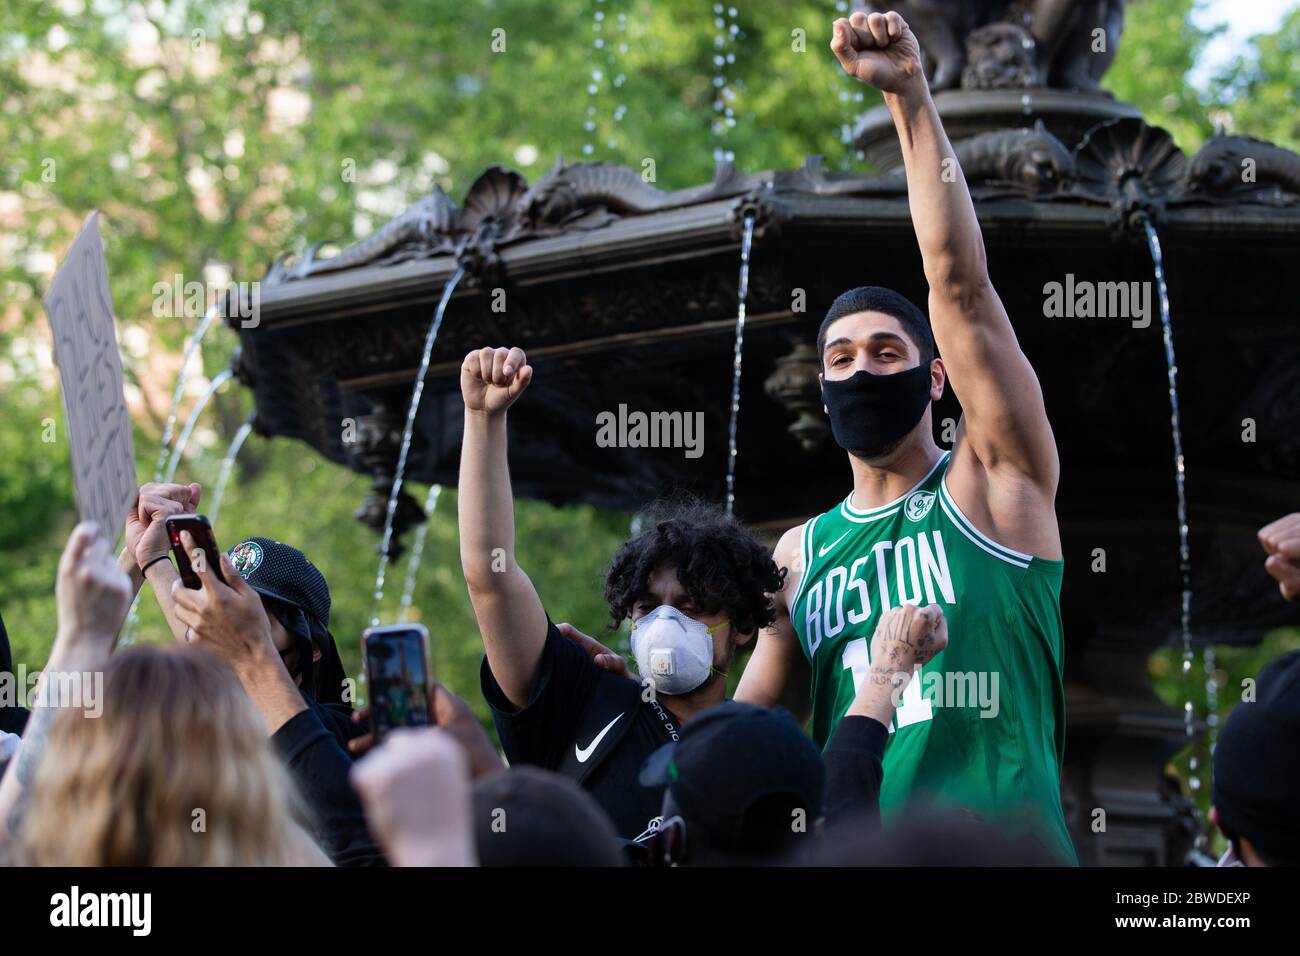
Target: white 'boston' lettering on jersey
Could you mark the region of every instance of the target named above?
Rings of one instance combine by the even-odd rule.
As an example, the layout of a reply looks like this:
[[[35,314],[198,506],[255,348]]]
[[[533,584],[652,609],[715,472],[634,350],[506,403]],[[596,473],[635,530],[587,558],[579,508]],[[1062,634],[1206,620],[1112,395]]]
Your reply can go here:
[[[815,654],[823,639],[836,638],[849,626],[864,624],[874,617],[869,594],[873,577],[879,601],[878,612],[882,614],[891,608],[908,604],[956,604],[956,597],[941,530],[935,529],[889,541],[881,541],[872,546],[870,554],[857,557],[850,564],[831,567],[809,588],[805,605],[804,631],[810,657]]]

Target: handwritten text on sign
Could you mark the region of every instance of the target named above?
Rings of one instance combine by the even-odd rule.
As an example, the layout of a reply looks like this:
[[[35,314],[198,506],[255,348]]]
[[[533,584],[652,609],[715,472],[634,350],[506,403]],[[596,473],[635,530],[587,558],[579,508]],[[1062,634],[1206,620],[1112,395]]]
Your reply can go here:
[[[123,378],[105,260],[96,212],[89,217],[60,268],[43,300],[53,335],[55,357],[61,377],[80,519],[95,521],[114,547],[137,489],[131,427],[123,391]]]

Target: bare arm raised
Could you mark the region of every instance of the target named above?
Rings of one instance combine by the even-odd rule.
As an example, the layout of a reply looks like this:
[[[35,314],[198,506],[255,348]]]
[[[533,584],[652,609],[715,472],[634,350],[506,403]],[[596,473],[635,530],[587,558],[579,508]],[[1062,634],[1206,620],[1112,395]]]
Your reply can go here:
[[[486,348],[468,353],[461,367],[461,386],[466,409],[458,491],[459,532],[462,567],[492,673],[507,698],[520,709],[527,704],[544,647],[547,630],[545,609],[530,579],[516,563],[513,500],[507,458],[506,412],[530,383],[533,372],[522,349]]]
[[[988,275],[984,245],[971,198],[925,81],[917,41],[899,14],[859,14],[835,21],[831,47],[846,72],[882,91],[899,135],[907,178],[910,209],[930,291],[928,303],[935,340],[965,414],[954,453],[953,490],[962,503],[987,502],[987,513],[971,516],[1005,543],[1045,557],[1059,557],[1060,547],[1052,509],[1060,466],[1037,375],[1019,346],[1014,330]]]
[[[81,709],[87,714],[104,705],[94,690],[93,675],[103,674],[131,601],[133,582],[109,553],[109,545],[93,522],[82,522],[73,529],[59,563],[55,588],[59,624],[50,656],[35,689],[35,701],[20,747],[0,781],[0,852],[16,834],[58,709]],[[63,698],[68,686],[81,689],[71,701]],[[63,680],[76,674],[77,680],[71,684]]]

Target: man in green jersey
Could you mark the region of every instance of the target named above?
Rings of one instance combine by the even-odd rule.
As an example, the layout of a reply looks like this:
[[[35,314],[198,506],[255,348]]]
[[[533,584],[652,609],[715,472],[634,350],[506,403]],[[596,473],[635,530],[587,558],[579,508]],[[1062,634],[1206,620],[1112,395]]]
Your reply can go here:
[[[854,488],[840,505],[783,534],[774,557],[789,573],[776,601],[778,620],[762,633],[735,697],[812,716],[813,737],[824,746],[871,666],[868,644],[881,614],[902,604],[939,605],[949,621],[949,645],[910,680],[890,727],[880,801],[883,816],[928,800],[1013,821],[1067,863],[1076,861],[1060,807],[1060,771],[1064,738],[1063,653],[1059,603],[1063,556],[1054,508],[1059,462],[1038,381],[990,280],[975,210],[926,84],[917,41],[900,15],[858,13],[835,21],[831,48],[847,73],[882,91],[899,133],[914,226],[929,286],[929,319],[897,292],[875,287],[850,290],[833,303],[819,334],[823,396],[836,442],[848,452]],[[933,441],[931,403],[941,396],[949,375],[964,411],[951,453]]]

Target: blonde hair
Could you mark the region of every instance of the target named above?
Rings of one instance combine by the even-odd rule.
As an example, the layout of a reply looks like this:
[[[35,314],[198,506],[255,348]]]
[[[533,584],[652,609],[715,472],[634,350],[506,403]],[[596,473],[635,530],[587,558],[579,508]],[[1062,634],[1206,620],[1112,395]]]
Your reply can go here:
[[[187,647],[141,647],[116,655],[105,670],[101,716],[92,719],[78,709],[61,710],[53,719],[48,746],[35,776],[29,812],[21,831],[23,863],[61,866],[163,866],[292,865],[307,862],[299,801],[289,776],[271,748],[264,723],[233,674],[208,653]]]

